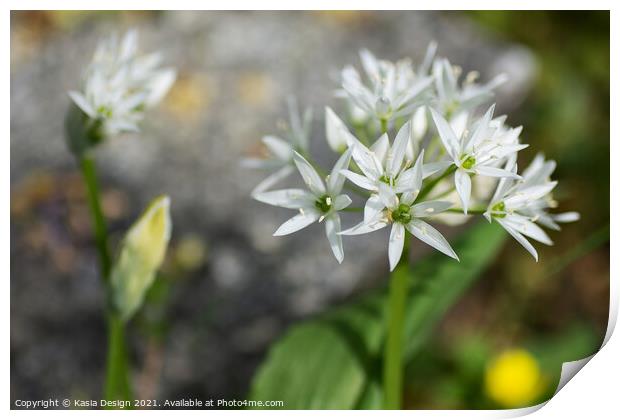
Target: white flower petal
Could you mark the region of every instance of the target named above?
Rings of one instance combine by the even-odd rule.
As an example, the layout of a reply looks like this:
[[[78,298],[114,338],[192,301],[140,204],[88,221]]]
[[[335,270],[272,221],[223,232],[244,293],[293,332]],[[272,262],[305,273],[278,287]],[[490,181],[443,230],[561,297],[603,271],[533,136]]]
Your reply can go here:
[[[272,154],[282,161],[288,161],[292,159],[294,151],[290,143],[278,137],[274,136],[263,136],[262,141]]]
[[[275,206],[294,209],[304,208],[314,204],[315,196],[307,191],[300,189],[284,189],[282,190],[264,192],[259,192],[253,195],[253,198],[258,201]]]
[[[149,80],[149,92],[145,102],[146,106],[151,107],[159,103],[168,92],[176,80],[176,71],[172,69],[166,69],[158,72]]]
[[[335,258],[341,264],[344,258],[344,253],[342,240],[342,236],[337,234],[341,231],[340,217],[335,213],[325,218],[325,229],[326,235]]]
[[[463,146],[463,150],[469,150],[469,148],[476,148],[479,143],[484,139],[489,127],[495,107],[493,103],[482,118],[478,122],[474,131],[465,141]]]
[[[319,219],[320,215],[318,212],[311,209],[306,209],[303,213],[298,214],[285,222],[279,227],[273,235],[276,236],[281,236],[290,234],[298,231],[306,227],[314,222]]]
[[[342,170],[341,173],[348,179],[355,184],[362,188],[366,189],[370,191],[376,191],[377,189],[376,185],[373,181],[366,177],[362,175],[356,173],[349,170]]]
[[[370,179],[376,180],[383,175],[383,168],[381,163],[372,151],[360,143],[355,143],[353,146],[352,157],[364,175]]]
[[[505,178],[520,179],[521,177],[514,172],[499,168],[488,166],[476,166],[474,170],[477,173],[484,176]]]
[[[388,208],[392,209],[398,207],[399,201],[394,191],[391,187],[384,183],[379,183],[379,196],[384,205]]]
[[[95,110],[93,108],[86,98],[79,92],[75,91],[69,91],[68,94],[75,104],[85,113],[91,118],[95,118],[96,114]]]
[[[461,148],[459,141],[449,124],[443,116],[433,109],[431,107],[431,114],[436,126],[438,133],[443,144],[446,150],[450,156],[454,161],[458,161]]]
[[[344,123],[335,113],[330,107],[326,107],[325,110],[326,137],[328,144],[333,151],[340,153],[348,147],[350,146],[354,137]]]
[[[345,181],[345,177],[342,173],[349,165],[352,152],[351,148],[348,148],[340,157],[334,166],[329,177],[327,181],[327,188],[330,194],[334,195],[339,194],[343,187]]]
[[[444,211],[452,207],[452,202],[436,200],[438,201],[428,201],[417,204],[411,207],[411,210],[414,217],[424,217],[431,216]]]
[[[432,162],[427,164],[423,164],[422,171],[423,178],[426,178],[437,173],[446,169],[454,163],[450,161],[440,161],[438,162]]]
[[[416,198],[422,186],[423,174],[423,168],[424,150],[422,150],[417,159],[413,167],[405,171],[396,179],[395,186],[395,191],[399,193],[402,192],[411,192]]]
[[[372,194],[366,202],[364,209],[364,221],[370,221],[385,209],[385,206],[382,201],[378,194]]]
[[[394,270],[401,258],[403,250],[404,245],[405,233],[405,229],[403,225],[399,223],[394,223],[392,227],[389,240],[388,255],[389,257],[390,271]]]
[[[461,200],[462,206],[464,210],[465,214],[467,214],[468,206],[471,193],[471,181],[470,177],[468,173],[461,169],[457,169],[454,176],[456,190]]]
[[[381,213],[372,218],[372,219],[367,221],[363,221],[353,227],[343,231],[339,232],[339,234],[344,235],[357,235],[369,233],[384,228],[388,224]]]
[[[326,189],[324,184],[321,178],[316,171],[307,161],[304,157],[299,154],[300,153],[294,152],[294,161],[304,181],[310,190],[315,194],[320,196],[326,193]]]
[[[413,219],[406,227],[415,237],[438,250],[446,255],[450,256],[458,261],[458,257],[450,245],[440,232],[424,221],[417,219]]]
[[[403,125],[397,134],[387,159],[386,168],[387,175],[391,178],[393,178],[397,176],[401,168],[408,144],[410,144],[411,136],[411,122],[409,121]]]
[[[580,218],[580,214],[577,212],[567,212],[563,213],[552,215],[553,220],[560,223],[568,223],[578,221]]]
[[[512,236],[534,257],[538,263],[538,255],[536,250],[526,238],[522,234],[518,232],[508,225],[503,222],[502,219],[494,219]]]
[[[384,133],[370,148],[371,152],[375,155],[378,161],[383,165],[385,165],[388,154],[390,148],[390,144],[388,135]]]
[[[508,215],[502,220],[506,226],[508,225],[515,230],[524,235],[537,241],[547,245],[553,245],[552,241],[546,233],[538,226],[527,218],[523,216],[515,214]]]
[[[351,198],[347,195],[343,194],[344,195],[338,195],[334,200],[333,207],[335,211],[339,211],[349,206],[352,202]]]

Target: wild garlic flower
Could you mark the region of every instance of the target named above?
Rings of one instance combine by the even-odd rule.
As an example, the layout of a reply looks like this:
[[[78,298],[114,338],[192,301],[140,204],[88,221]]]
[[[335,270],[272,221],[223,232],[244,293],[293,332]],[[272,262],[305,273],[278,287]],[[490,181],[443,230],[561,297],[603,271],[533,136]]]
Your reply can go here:
[[[375,118],[386,123],[394,119],[411,113],[427,99],[426,94],[434,79],[424,74],[416,74],[410,60],[401,60],[395,63],[384,60],[378,60],[369,50],[362,50],[360,54],[362,65],[364,69],[366,82],[354,67],[348,66],[343,69],[341,74],[342,80],[342,89],[350,102],[370,117]]]
[[[490,125],[494,108],[493,104],[481,119],[471,125],[471,131],[467,130],[458,138],[447,121],[438,111],[431,109],[431,113],[441,140],[455,168],[454,180],[456,189],[462,203],[464,213],[467,214],[471,193],[471,175],[478,175],[501,178],[521,178],[515,173],[495,166],[498,162],[528,146],[521,144],[505,144],[499,141],[493,134],[497,129]]]
[[[408,59],[391,62],[378,59],[367,50],[360,51],[363,73],[348,65],[342,71],[342,88],[336,93],[346,99],[347,118],[343,120],[330,106],[325,107],[325,138],[330,149],[341,156],[325,182],[303,156],[309,157],[306,141],[309,131],[308,117],[290,125],[299,129],[288,141],[272,137],[262,139],[273,156],[265,160],[255,161],[255,166],[274,169],[275,173],[253,191],[254,198],[265,203],[300,210],[299,214],[283,224],[274,234],[283,235],[297,231],[316,221],[326,221],[326,233],[336,259],[341,262],[344,255],[341,236],[369,233],[391,225],[388,253],[390,270],[394,269],[401,258],[406,231],[443,253],[458,260],[457,255],[442,234],[424,220],[452,224],[464,223],[473,214],[483,214],[490,221],[495,220],[537,258],[536,252],[526,237],[550,244],[551,240],[541,228],[559,229],[559,223],[574,221],[580,217],[576,212],[553,214],[549,211],[557,205],[550,194],[557,183],[549,179],[556,164],[538,155],[521,176],[516,171],[517,152],[529,146],[520,142],[521,127],[512,127],[506,124],[506,115],[494,117],[494,104],[480,117],[477,108],[492,98],[494,89],[506,81],[503,74],[484,84],[477,83],[477,72],[469,72],[461,82],[461,70],[444,58],[435,58],[437,45],[431,42],[422,63],[416,67]],[[341,230],[339,212],[349,206],[351,199],[341,192],[345,186],[365,199],[364,206],[345,210],[363,212],[363,220],[353,227]],[[309,191],[299,189],[265,190],[292,171],[293,163],[302,175]],[[438,136],[431,136],[428,129],[432,118]],[[459,200],[462,208],[451,208]]]
[[[393,145],[390,145],[388,134],[384,133],[370,148],[363,145],[359,140],[355,139],[351,146],[353,159],[362,173],[355,172],[347,169],[341,171],[350,181],[362,188],[374,193],[378,192],[380,186],[386,184],[396,192],[400,193],[410,188],[415,169],[410,167],[412,162],[407,156],[407,149],[411,145],[412,127],[412,122],[407,122],[401,128],[395,138]],[[422,165],[423,150],[418,159],[423,177],[428,177],[444,167],[444,163],[431,163]]]
[[[263,136],[262,141],[268,152],[267,156],[260,158],[247,158],[242,161],[242,165],[248,168],[264,170],[272,172],[269,176],[259,183],[252,191],[253,195],[264,191],[270,188],[277,183],[290,175],[295,170],[294,157],[295,152],[305,155],[308,151],[311,132],[312,116],[312,108],[306,108],[302,116],[299,112],[296,100],[291,97],[288,101],[289,124],[286,128],[286,134],[285,138],[273,135]]]
[[[94,122],[99,125],[101,137],[116,135],[123,132],[138,131],[138,124],[143,118],[144,110],[155,105],[164,97],[176,78],[175,70],[168,68],[161,68],[162,56],[158,53],[143,55],[137,55],[137,31],[128,31],[120,42],[115,35],[100,42],[92,60],[85,73],[82,92],[72,91],[68,93],[75,104]]]
[[[485,84],[479,84],[475,82],[479,75],[476,71],[469,72],[465,77],[462,83],[459,86],[459,80],[462,71],[460,67],[454,66],[445,58],[437,58],[433,63],[432,73],[434,78],[436,95],[436,102],[435,107],[443,113],[449,121],[458,114],[463,114],[492,99],[494,89],[506,82],[507,78],[506,74],[500,74]]]
[[[304,228],[316,221],[325,222],[325,231],[333,253],[339,264],[344,258],[342,239],[337,233],[341,230],[339,211],[349,206],[352,201],[346,194],[341,193],[346,178],[341,174],[342,169],[348,167],[351,156],[350,149],[340,157],[327,177],[324,182],[316,171],[303,156],[295,151],[293,160],[309,190],[296,189],[288,189],[257,193],[253,196],[257,200],[271,205],[299,210],[299,214],[288,220],[277,229],[273,236],[288,235]]]
[[[555,168],[555,161],[545,161],[543,155],[539,154],[524,172],[522,179],[516,181],[511,178],[504,178],[500,181],[484,215],[490,221],[495,220],[529,252],[538,262],[538,255],[536,250],[526,238],[530,238],[547,245],[553,245],[552,241],[546,233],[536,223],[555,230],[560,230],[558,223],[572,222],[579,219],[579,213],[571,212],[552,215],[546,210],[557,206],[551,195],[552,190],[556,187],[558,181],[551,181],[550,177]],[[507,163],[507,169],[516,174],[516,165],[513,160]]]
[[[435,215],[450,208],[452,203],[444,201],[428,201],[415,203],[422,186],[423,174],[422,164],[423,154],[422,152],[413,168],[406,187],[401,188],[401,193],[397,194],[387,183],[380,183],[378,187],[378,194],[371,196],[367,202],[364,213],[364,220],[357,225],[340,233],[342,235],[356,235],[368,233],[384,228],[390,224],[392,225],[389,242],[388,253],[391,272],[392,272],[400,260],[403,251],[405,230],[409,231],[415,237],[458,261],[458,257],[445,238],[433,227],[421,219]]]

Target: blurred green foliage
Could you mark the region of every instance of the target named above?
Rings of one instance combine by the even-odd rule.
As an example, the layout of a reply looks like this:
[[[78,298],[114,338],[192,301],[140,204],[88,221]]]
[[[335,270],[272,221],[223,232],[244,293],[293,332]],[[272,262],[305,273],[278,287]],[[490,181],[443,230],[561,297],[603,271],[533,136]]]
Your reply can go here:
[[[253,381],[250,398],[257,400],[283,400],[285,409],[322,409],[381,408],[381,358],[385,335],[384,311],[386,303],[386,287],[379,290],[362,297],[356,301],[328,312],[317,319],[292,327],[286,335],[274,345]],[[437,252],[409,267],[401,266],[393,274],[406,276],[409,283],[403,338],[405,360],[410,361],[425,346],[435,327],[449,309],[480,275],[496,256],[506,236],[498,225],[482,222],[467,230],[453,245],[461,259],[460,263],[449,259]]]

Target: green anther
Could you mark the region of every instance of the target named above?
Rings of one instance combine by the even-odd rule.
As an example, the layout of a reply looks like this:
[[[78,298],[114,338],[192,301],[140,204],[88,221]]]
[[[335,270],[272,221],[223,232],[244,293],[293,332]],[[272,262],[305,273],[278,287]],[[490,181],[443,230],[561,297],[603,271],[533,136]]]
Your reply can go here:
[[[410,211],[411,209],[409,205],[404,204],[400,204],[397,209],[393,210],[391,213],[391,217],[394,222],[398,222],[402,224],[406,224],[410,222],[412,218]]]
[[[491,210],[492,215],[497,218],[503,218],[506,216],[505,211],[505,203],[503,202],[499,202],[492,207]]]
[[[323,195],[323,196],[316,200],[315,203],[315,207],[321,211],[322,213],[326,213],[330,211],[333,203],[331,197],[328,195]]]
[[[467,156],[462,162],[462,166],[463,168],[468,170],[472,168],[476,163],[476,161],[475,157],[471,156]]]
[[[106,118],[111,118],[112,114],[112,110],[111,109],[107,107],[102,105],[103,106],[99,106],[97,110],[97,113]]]

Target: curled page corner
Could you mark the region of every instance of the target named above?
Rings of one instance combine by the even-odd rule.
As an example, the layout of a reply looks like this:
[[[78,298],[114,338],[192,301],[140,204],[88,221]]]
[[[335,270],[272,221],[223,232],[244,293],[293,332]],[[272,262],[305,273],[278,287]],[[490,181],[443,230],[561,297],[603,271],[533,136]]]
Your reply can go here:
[[[594,356],[600,352],[607,343],[611,337],[615,328],[618,315],[618,301],[617,294],[614,293],[616,288],[612,280],[610,283],[610,297],[611,295],[609,310],[608,323],[605,336],[600,348],[596,352],[589,356],[579,360],[568,362],[562,364],[561,376],[557,387],[554,393],[554,397]]]

